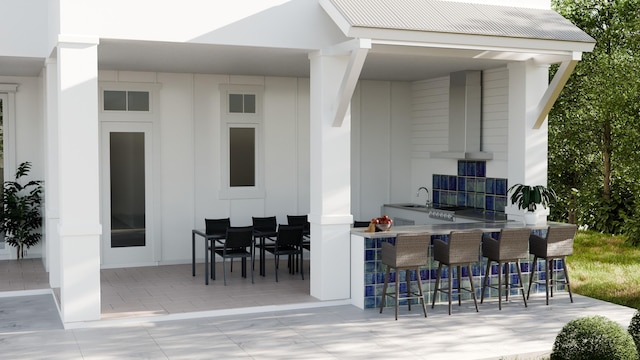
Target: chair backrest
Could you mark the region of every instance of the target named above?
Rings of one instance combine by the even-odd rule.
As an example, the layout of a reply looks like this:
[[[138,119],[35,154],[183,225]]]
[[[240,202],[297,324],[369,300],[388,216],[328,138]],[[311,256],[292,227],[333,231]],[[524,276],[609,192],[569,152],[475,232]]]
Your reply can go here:
[[[354,221],[354,223],[353,227],[356,228],[368,227],[370,223],[369,221]]]
[[[277,221],[275,215],[270,217],[252,217],[252,221],[254,230],[258,231],[271,232],[275,232],[277,228]]]
[[[398,234],[395,241],[395,252],[391,251],[391,247],[383,247],[381,256],[384,264],[395,264],[395,267],[411,267],[426,266],[428,261],[428,251],[431,239],[431,235],[427,233],[421,233],[419,234]],[[388,259],[389,256],[395,256],[395,259]]]
[[[296,225],[303,226],[304,230],[306,231],[310,230],[310,222],[309,224],[307,215],[287,215],[288,226],[289,225]]]
[[[573,246],[574,240],[577,230],[577,225],[570,226],[550,227],[547,230],[546,243],[547,241],[547,256],[562,256],[571,255],[573,252]]]
[[[228,227],[230,227],[230,218],[210,219],[205,218],[205,223],[206,231],[205,229],[206,234],[211,235],[215,234],[224,235]]]
[[[502,229],[499,238],[499,259],[514,259],[527,258],[529,255],[529,238],[531,234],[531,229],[527,228],[516,228],[512,229]]]
[[[302,246],[303,238],[303,226],[297,225],[290,225],[280,224],[278,226],[276,244],[276,251],[280,247],[298,246]]]
[[[253,226],[246,226],[244,227],[228,227],[226,231],[226,237],[224,246],[228,249],[237,249],[250,247],[252,245],[253,237]]]
[[[449,263],[453,264],[456,263],[467,263],[477,261],[479,260],[480,249],[480,245],[483,234],[482,230],[459,231],[452,231],[449,236],[448,244],[449,258]]]

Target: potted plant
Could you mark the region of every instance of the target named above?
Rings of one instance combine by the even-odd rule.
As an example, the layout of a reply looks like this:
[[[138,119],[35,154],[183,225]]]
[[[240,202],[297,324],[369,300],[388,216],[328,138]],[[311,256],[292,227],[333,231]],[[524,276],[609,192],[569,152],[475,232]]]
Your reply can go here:
[[[553,199],[554,201],[556,197],[555,193],[551,188],[540,185],[533,186],[521,184],[515,184],[507,191],[511,193],[510,199],[512,204],[516,204],[519,209],[526,210],[525,221],[528,224],[535,224],[537,219],[535,212],[537,205],[542,205],[545,209]]]
[[[40,208],[42,201],[42,181],[32,180],[23,185],[18,181],[23,177],[27,176],[31,167],[31,162],[23,162],[18,167],[15,177],[15,181],[5,181],[3,185],[2,204],[2,208],[0,214],[0,231],[4,232],[5,239],[6,243],[17,248],[17,259],[24,257],[25,249],[37,244],[40,240],[42,236],[41,232],[37,231],[42,225],[42,217]]]

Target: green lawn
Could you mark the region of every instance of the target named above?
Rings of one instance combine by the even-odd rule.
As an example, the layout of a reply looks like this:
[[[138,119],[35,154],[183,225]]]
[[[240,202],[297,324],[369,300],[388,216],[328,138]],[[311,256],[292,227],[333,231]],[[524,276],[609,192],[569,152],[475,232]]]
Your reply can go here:
[[[590,297],[618,304],[640,309],[640,247],[634,247],[626,243],[624,237],[607,235],[591,231],[579,231],[575,239],[573,255],[568,257],[569,273],[573,292]]]

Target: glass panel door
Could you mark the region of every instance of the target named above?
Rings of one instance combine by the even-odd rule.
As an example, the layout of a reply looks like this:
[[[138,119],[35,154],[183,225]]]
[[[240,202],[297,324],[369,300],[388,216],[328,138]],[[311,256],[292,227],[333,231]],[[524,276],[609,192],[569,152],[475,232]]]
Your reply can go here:
[[[110,157],[111,233],[111,247],[145,246],[146,241],[145,220],[145,165],[144,132],[110,132]]]
[[[101,129],[102,154],[101,158],[102,176],[102,223],[103,227],[102,244],[102,267],[120,267],[148,265],[154,263],[154,250],[151,196],[152,192],[151,143],[152,125],[143,123],[118,123],[102,122]]]

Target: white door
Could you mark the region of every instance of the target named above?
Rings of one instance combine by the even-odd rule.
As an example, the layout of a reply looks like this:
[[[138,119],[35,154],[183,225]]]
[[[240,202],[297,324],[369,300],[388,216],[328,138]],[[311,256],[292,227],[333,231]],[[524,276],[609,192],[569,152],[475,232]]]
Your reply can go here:
[[[152,145],[152,125],[148,123],[129,123],[103,122],[101,126],[102,202],[102,222],[103,226],[101,259],[103,267],[116,267],[141,266],[155,264],[154,249],[156,245],[154,241],[152,207],[153,198]]]

